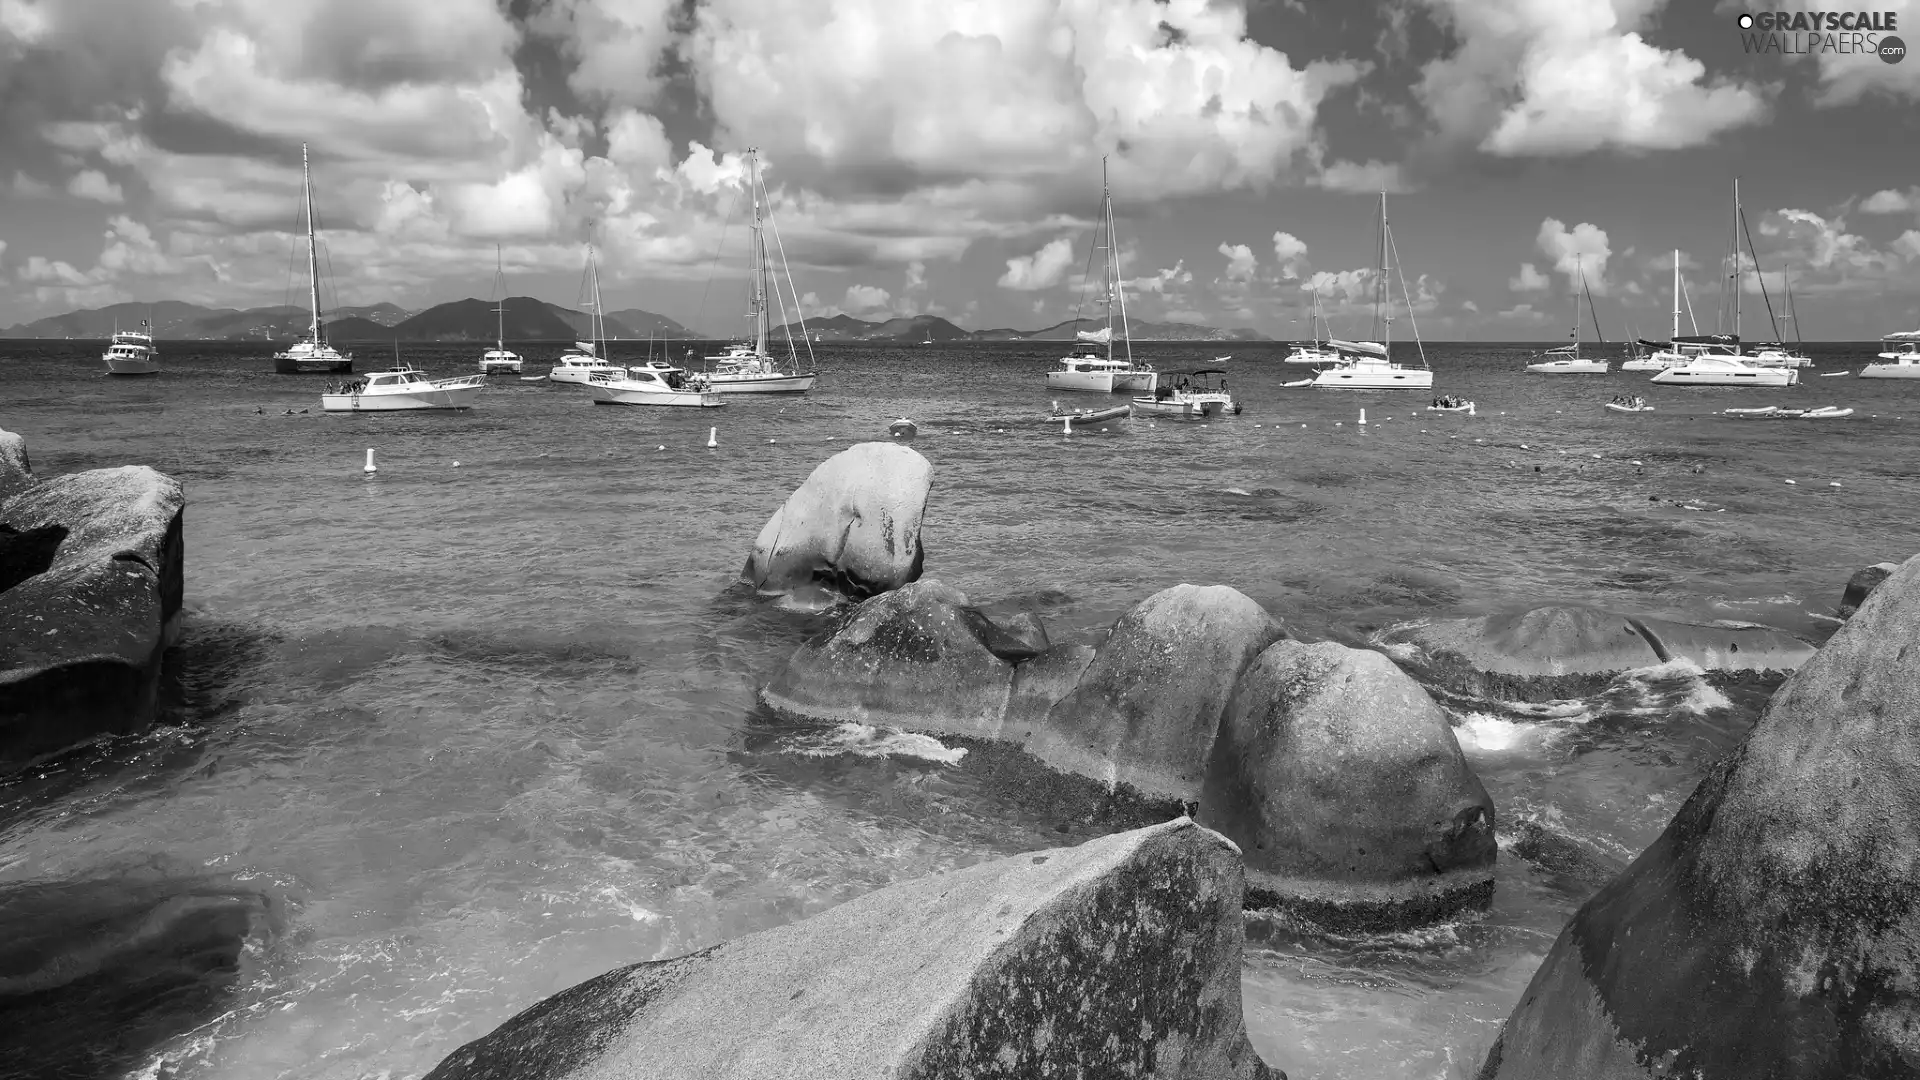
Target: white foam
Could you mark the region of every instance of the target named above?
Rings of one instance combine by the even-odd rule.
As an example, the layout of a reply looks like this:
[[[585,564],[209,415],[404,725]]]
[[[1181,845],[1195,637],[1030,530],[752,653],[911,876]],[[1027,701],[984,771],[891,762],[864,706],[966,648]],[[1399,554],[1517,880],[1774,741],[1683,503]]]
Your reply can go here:
[[[1559,723],[1509,719],[1482,712],[1474,712],[1463,715],[1454,726],[1455,735],[1463,751],[1471,755],[1496,755],[1536,752],[1564,738],[1567,731],[1566,720]],[[1577,722],[1584,722],[1587,717],[1582,714]]]
[[[955,766],[968,754],[965,747],[948,747],[932,736],[848,722],[840,724],[831,733],[789,740],[786,751],[800,756],[825,757],[846,754],[873,758],[895,756],[908,757]]]
[[[1656,713],[1679,709],[1699,715],[1732,708],[1732,701],[1704,680],[1705,672],[1697,663],[1685,658],[1679,658],[1665,663],[1625,672],[1621,680],[1635,692],[1652,701],[1647,705],[1634,709],[1635,713]],[[1684,680],[1685,692],[1676,699],[1670,694],[1656,691],[1652,684],[1664,680]]]

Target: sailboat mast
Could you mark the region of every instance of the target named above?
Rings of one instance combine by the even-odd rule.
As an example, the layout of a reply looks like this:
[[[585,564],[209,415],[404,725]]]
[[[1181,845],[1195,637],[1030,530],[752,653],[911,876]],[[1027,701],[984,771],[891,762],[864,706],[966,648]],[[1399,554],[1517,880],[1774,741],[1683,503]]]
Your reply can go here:
[[[750,147],[748,153],[750,194],[753,200],[752,251],[754,342],[754,355],[765,356],[767,352],[768,320],[767,254],[765,247],[757,163],[757,148]]]
[[[1733,283],[1733,325],[1732,334],[1737,339],[1741,334],[1741,296],[1744,269],[1739,252],[1739,242],[1741,211],[1738,189],[1738,178],[1733,180],[1733,233],[1731,250],[1734,264]],[[1736,355],[1743,351],[1743,347],[1736,343],[1735,350]]]
[[[1598,322],[1597,315],[1591,296],[1590,287],[1584,277],[1583,263],[1580,274],[1582,291],[1588,304],[1590,317],[1595,328],[1597,340],[1603,344],[1605,340],[1604,334]],[[1576,312],[1576,326],[1577,324],[1577,310]]]
[[[1790,271],[1783,267],[1783,284],[1785,288],[1787,304],[1787,313],[1785,318],[1793,323],[1796,339],[1796,343],[1803,344],[1804,340],[1797,319],[1797,315],[1791,291]]]
[[[1578,335],[1578,310],[1580,297],[1579,293],[1570,289],[1570,302],[1572,318],[1572,326],[1570,332],[1570,338],[1577,347],[1579,342]],[[1583,272],[1583,262],[1578,255],[1576,261],[1582,282],[1584,281]]]
[[[1114,237],[1107,157],[1103,155],[1102,164],[1103,187],[1102,220],[1102,240],[1105,250],[1104,283],[1105,339],[1106,357],[1110,362],[1113,357],[1113,322],[1112,311],[1115,275]]]
[[[1380,194],[1380,217],[1378,271],[1379,277],[1376,293],[1376,322],[1382,329],[1381,342],[1390,352],[1391,340],[1390,289],[1388,274],[1389,224],[1385,191]]]
[[[318,279],[317,238],[316,233],[307,143],[303,143],[302,149],[303,171],[303,187],[309,248],[310,278],[310,339],[316,343],[320,341],[320,293]]]
[[[1681,306],[1680,273],[1680,253],[1678,249],[1674,249],[1673,256],[1673,298],[1672,329],[1670,337],[1670,341],[1679,337]]]
[[[497,335],[496,346],[496,351],[504,351],[504,301],[503,290],[504,278],[500,244],[496,243],[496,314],[497,318],[496,331]]]

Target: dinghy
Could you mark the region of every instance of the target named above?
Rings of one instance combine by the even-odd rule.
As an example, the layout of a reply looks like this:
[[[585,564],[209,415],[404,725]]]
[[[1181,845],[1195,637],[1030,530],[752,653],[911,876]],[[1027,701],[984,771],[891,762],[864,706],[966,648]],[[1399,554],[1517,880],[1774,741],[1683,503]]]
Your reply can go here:
[[[1818,373],[1820,377],[1844,377],[1850,373],[1846,370],[1841,371],[1825,373]]]
[[[1633,406],[1610,402],[1603,406],[1610,411],[1625,413],[1655,412],[1655,407],[1651,405]]]
[[[1775,414],[1781,411],[1778,406],[1768,406],[1764,407],[1744,408],[1730,408],[1723,410],[1723,414],[1738,416],[1766,416]]]
[[[1280,383],[1283,388],[1301,388],[1313,386],[1314,380],[1312,378],[1298,380]]]
[[[1042,418],[1042,422],[1049,425],[1058,425],[1063,433],[1078,429],[1100,425],[1132,415],[1129,406],[1122,405],[1096,410],[1089,409],[1059,410],[1057,406],[1054,412]]]
[[[1851,408],[1830,407],[1807,410],[1801,418],[1811,419],[1842,418],[1850,415],[1855,411]]]

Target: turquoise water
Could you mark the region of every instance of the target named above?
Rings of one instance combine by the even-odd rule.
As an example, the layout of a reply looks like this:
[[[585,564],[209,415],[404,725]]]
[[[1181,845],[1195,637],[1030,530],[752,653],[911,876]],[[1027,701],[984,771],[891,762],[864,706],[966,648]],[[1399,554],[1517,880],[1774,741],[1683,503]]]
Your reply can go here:
[[[1052,349],[1025,344],[902,349],[825,346],[815,393],[686,411],[592,407],[576,388],[498,381],[466,415],[322,416],[318,379],[281,376],[245,345],[163,342],[164,375],[143,381],[99,378],[96,344],[0,341],[0,427],[22,433],[40,475],[146,462],[187,485],[187,624],[178,666],[190,691],[167,727],[64,760],[0,786],[0,883],[84,877],[127,857],[158,855],[250,880],[286,902],[289,931],[252,957],[230,1006],[157,1048],[139,1072],[188,1078],[411,1077],[538,998],[624,962],[667,957],[798,918],[893,882],[1089,835],[999,803],[938,743],[860,732],[778,735],[753,728],[753,688],[815,624],[724,595],[764,520],[824,457],[909,415],[936,473],[924,534],[927,573],[983,601],[1018,601],[1043,612],[1056,640],[1090,637],[1151,592],[1181,582],[1237,586],[1306,635],[1358,643],[1392,623],[1561,599],[1688,619],[1749,618],[1822,639],[1845,577],[1861,565],[1910,554],[1920,443],[1920,385],[1814,378],[1786,391],[1651,387],[1642,375],[1526,376],[1520,347],[1430,346],[1438,392],[1475,398],[1477,417],[1425,414],[1426,396],[1292,391],[1276,345],[1142,346],[1160,367],[1198,366],[1225,352],[1243,415],[1202,424],[1123,422],[1113,434],[1064,436],[1040,422]],[[1343,941],[1262,933],[1245,966],[1248,1028],[1267,1060],[1301,1077],[1467,1077],[1583,890],[1504,856],[1488,916],[1409,935]],[[1532,817],[1625,860],[1656,836],[1708,763],[1742,737],[1764,698],[1671,668],[1636,674],[1594,699],[1527,714],[1487,701],[1458,709],[1461,739],[1507,822]],[[1851,404],[1847,421],[1742,421],[1713,415],[1720,407]],[[410,346],[406,359],[440,374],[469,372],[481,346]],[[1622,417],[1599,407],[1616,393],[1641,393],[1660,411]],[[1818,347],[1822,371],[1869,352]],[[557,350],[523,347],[537,372]]]

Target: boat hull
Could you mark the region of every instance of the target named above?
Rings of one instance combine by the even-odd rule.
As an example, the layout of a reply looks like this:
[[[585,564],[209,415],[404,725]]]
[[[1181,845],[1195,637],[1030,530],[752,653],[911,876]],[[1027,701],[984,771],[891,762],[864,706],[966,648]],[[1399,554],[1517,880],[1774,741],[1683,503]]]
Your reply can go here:
[[[1857,377],[1862,378],[1889,379],[1920,379],[1920,364],[1880,363],[1869,363],[1858,372]]]
[[[316,359],[307,359],[287,357],[276,357],[274,361],[274,369],[277,374],[337,374],[354,372],[353,361],[351,357]]]
[[[1103,409],[1053,415],[1043,418],[1043,423],[1058,426],[1068,430],[1102,425],[1132,415],[1130,408],[1124,405]]]
[[[1135,398],[1131,404],[1132,414],[1138,416],[1163,417],[1196,420],[1206,419],[1234,411],[1231,401],[1216,399],[1206,399],[1195,401],[1162,400],[1151,398]]]
[[[482,388],[478,385],[411,391],[393,394],[322,394],[322,404],[324,412],[451,411],[470,409]]]
[[[1313,381],[1314,388],[1365,390],[1430,390],[1433,385],[1433,371],[1424,369],[1405,369],[1385,372],[1332,370],[1320,372]]]
[[[1609,361],[1601,360],[1570,360],[1566,361],[1548,361],[1526,365],[1526,371],[1536,373],[1585,374],[1607,374],[1610,369]]]
[[[666,407],[686,407],[703,408],[718,407],[724,404],[721,396],[710,391],[664,391],[648,389],[630,389],[601,382],[586,383],[587,394],[595,404]]]
[[[483,374],[519,374],[523,369],[523,363],[519,360],[506,361],[498,360],[481,360],[478,365],[479,371]]]
[[[1051,390],[1109,393],[1136,392],[1150,392],[1156,387],[1157,377],[1155,372],[1077,371],[1049,371],[1046,376],[1046,387]]]
[[[762,376],[706,376],[709,392],[725,394],[754,394],[801,393],[811,390],[817,378],[817,374],[807,373],[794,375]]]
[[[1789,368],[1750,368],[1742,371],[1722,370],[1694,371],[1681,367],[1671,367],[1656,373],[1650,381],[1661,385],[1747,386],[1786,387],[1797,381],[1797,371]]]
[[[1660,371],[1669,366],[1669,362],[1647,358],[1625,360],[1621,365],[1621,371]]]
[[[1626,406],[1608,402],[1605,406],[1606,410],[1623,413],[1639,413],[1656,411],[1653,406],[1638,407]]]
[[[121,376],[155,375],[159,372],[158,361],[152,358],[138,359],[123,357],[106,357],[105,361],[107,374]]]
[[[588,384],[593,374],[623,374],[617,368],[609,367],[602,369],[586,369],[586,368],[550,371],[546,377],[548,381],[557,383]]]

